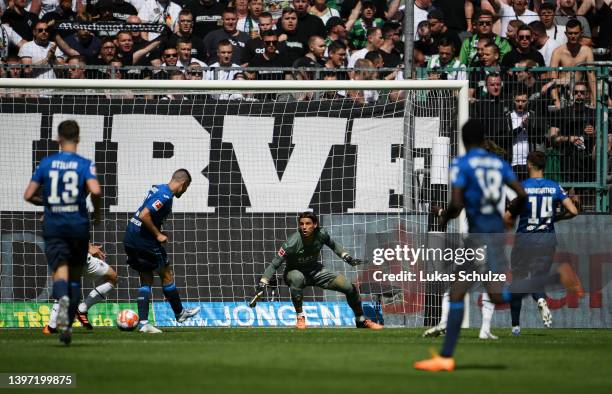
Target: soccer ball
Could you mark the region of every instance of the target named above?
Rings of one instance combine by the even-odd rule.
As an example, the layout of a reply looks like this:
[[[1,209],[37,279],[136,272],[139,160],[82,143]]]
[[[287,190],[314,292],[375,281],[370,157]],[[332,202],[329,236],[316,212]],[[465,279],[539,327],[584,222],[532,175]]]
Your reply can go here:
[[[133,331],[137,326],[139,322],[139,318],[136,312],[128,309],[124,309],[118,313],[116,321],[117,326],[120,330],[125,331]]]

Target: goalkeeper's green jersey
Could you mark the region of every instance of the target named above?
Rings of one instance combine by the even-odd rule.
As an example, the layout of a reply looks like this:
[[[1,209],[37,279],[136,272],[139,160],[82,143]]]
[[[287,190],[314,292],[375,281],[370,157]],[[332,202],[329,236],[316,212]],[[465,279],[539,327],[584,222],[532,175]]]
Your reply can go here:
[[[267,280],[271,279],[277,269],[284,263],[286,263],[286,271],[297,269],[305,274],[309,274],[322,268],[322,264],[320,261],[320,250],[326,245],[333,250],[336,255],[342,258],[347,253],[343,246],[332,240],[328,232],[322,228],[318,228],[314,233],[313,241],[310,245],[305,245],[300,231],[294,233],[284,242],[272,261],[266,268],[263,275]]]

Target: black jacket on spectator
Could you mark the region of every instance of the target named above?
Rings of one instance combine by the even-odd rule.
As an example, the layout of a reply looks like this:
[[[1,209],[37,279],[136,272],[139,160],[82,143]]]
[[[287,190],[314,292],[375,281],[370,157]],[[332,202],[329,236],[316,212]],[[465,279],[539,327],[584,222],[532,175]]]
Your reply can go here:
[[[578,136],[583,138],[584,142],[583,146],[578,145],[568,142],[563,142],[557,145],[561,159],[561,169],[563,181],[570,182],[586,182],[595,180],[595,165],[592,157],[592,153],[596,140],[596,132],[589,134],[585,133],[585,128],[589,125],[596,126],[596,114],[595,110],[587,107],[583,104],[576,104],[562,109],[558,112],[552,115],[551,126],[559,129],[558,136]]]
[[[57,25],[63,22],[71,22],[76,21],[77,13],[71,10],[64,12],[59,6],[57,9],[44,15],[41,20],[47,23],[54,21],[53,26]],[[52,30],[51,37],[55,37],[53,36],[58,32],[63,39],[74,33],[70,30],[64,30],[56,31],[51,25],[50,27]]]
[[[138,15],[136,8],[131,4],[122,0],[114,0],[113,5],[113,18],[117,20],[125,22],[129,16]]]
[[[264,53],[265,49],[263,40],[259,37],[255,37],[257,38],[252,38],[248,40],[243,51],[243,55],[240,64],[250,63],[253,58],[257,55]]]
[[[198,0],[194,0],[185,7],[191,11],[194,19],[193,34],[202,39],[204,39],[207,34],[218,29],[224,7],[222,4],[215,1],[211,6],[203,6]]]
[[[279,31],[279,35],[282,34],[287,34],[287,40],[283,42],[286,46],[287,56],[287,60],[288,64],[293,64],[294,61],[303,56],[304,56],[307,51],[307,40],[308,39],[304,40],[301,33],[297,28],[295,32],[286,32],[282,30]]]
[[[464,8],[464,1],[452,0],[434,0],[433,4],[435,8],[440,9],[444,14],[444,19],[446,26],[453,30],[460,31],[467,31],[467,25]]]
[[[495,141],[501,137],[501,133],[504,125],[504,115],[507,111],[506,103],[499,97],[489,97],[487,98],[479,99],[473,104],[471,106],[470,112],[472,117],[481,121],[485,128],[486,134],[486,138]]]
[[[502,66],[507,68],[511,68],[515,67],[515,64],[521,61],[530,59],[538,63],[538,67],[545,67],[545,62],[542,54],[538,51],[532,48],[529,52],[525,53],[520,53],[515,47],[511,51],[504,56],[502,62]]]
[[[274,58],[270,59],[266,59],[262,54],[258,54],[253,57],[249,64],[249,67],[264,67],[271,68],[271,70],[257,71],[257,75],[256,79],[261,80],[284,80],[284,72],[276,70],[274,69],[285,67],[290,67],[292,64],[288,64],[286,56],[281,54],[277,54]]]
[[[249,38],[248,34],[244,32],[238,31],[236,35],[231,35],[222,28],[220,28],[208,34],[204,40],[203,44],[208,56],[207,63],[211,64],[217,61],[217,47],[218,43],[224,40],[228,40],[233,46],[232,63],[239,64],[242,58],[242,52],[244,49]]]
[[[395,51],[388,53],[382,50],[377,51],[380,53],[383,59],[384,67],[387,68],[393,68],[401,64],[402,64],[402,59],[400,55]]]
[[[1,22],[10,25],[16,33],[18,33],[24,40],[29,41],[33,41],[33,28],[38,21],[38,17],[34,14],[24,10],[22,15],[20,15],[13,10],[15,9],[7,9],[3,15],[2,14]]]
[[[306,38],[306,41],[311,37],[315,35],[325,38],[327,33],[325,26],[320,18],[317,16],[308,13],[298,17],[297,31],[301,34],[301,36]]]

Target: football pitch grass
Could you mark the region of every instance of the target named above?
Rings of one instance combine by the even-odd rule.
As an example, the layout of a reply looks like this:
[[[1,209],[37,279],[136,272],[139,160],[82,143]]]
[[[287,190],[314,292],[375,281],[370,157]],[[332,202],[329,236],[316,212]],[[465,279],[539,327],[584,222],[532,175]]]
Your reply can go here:
[[[575,393],[609,393],[612,388],[612,330],[544,329],[523,330],[521,337],[512,337],[507,329],[493,330],[501,338],[495,342],[478,340],[476,329],[464,330],[456,353],[457,369],[451,373],[426,373],[412,370],[412,362],[427,357],[429,347],[439,348],[442,338],[422,339],[422,329],[386,329],[380,332],[352,329],[310,329],[299,331],[293,329],[231,328],[220,329],[166,328],[164,333],[156,335],[97,328],[92,333],[76,328],[72,346],[61,346],[56,335],[44,337],[39,329],[0,329],[0,372],[24,373],[31,372],[60,372],[76,374],[77,387],[73,389],[53,389],[53,392],[118,394],[126,392],[151,393],[307,393],[311,394],[342,393]],[[34,391],[0,389],[0,393]]]

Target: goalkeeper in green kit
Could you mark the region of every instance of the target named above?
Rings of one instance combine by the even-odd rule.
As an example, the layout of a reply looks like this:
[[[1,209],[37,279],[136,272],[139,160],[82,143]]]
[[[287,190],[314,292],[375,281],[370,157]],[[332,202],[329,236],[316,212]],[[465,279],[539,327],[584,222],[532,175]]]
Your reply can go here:
[[[303,297],[303,291],[306,286],[316,286],[324,289],[337,291],[346,295],[348,304],[354,313],[357,327],[379,330],[384,327],[364,317],[359,291],[356,286],[347,280],[345,276],[326,269],[319,260],[320,251],[325,244],[331,249],[349,265],[354,266],[361,264],[360,260],[352,258],[342,246],[333,240],[325,229],[319,227],[316,215],[310,212],[304,212],[298,216],[299,229],[286,240],[264,272],[257,287],[257,292],[250,304],[252,308],[264,292],[270,280],[281,265],[286,262],[286,267],[283,275],[285,283],[289,286],[291,297],[296,313],[296,329],[306,329],[306,320],[302,309]]]

